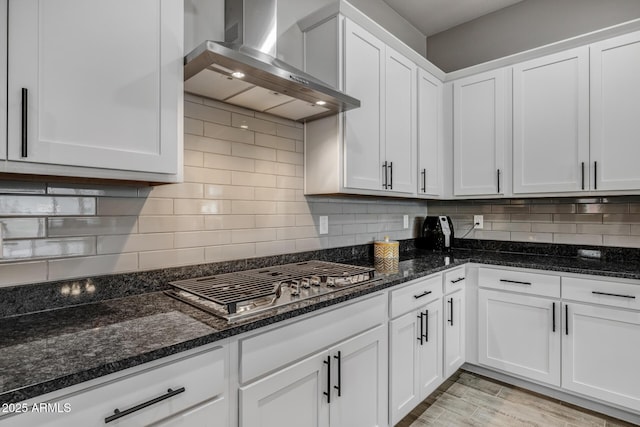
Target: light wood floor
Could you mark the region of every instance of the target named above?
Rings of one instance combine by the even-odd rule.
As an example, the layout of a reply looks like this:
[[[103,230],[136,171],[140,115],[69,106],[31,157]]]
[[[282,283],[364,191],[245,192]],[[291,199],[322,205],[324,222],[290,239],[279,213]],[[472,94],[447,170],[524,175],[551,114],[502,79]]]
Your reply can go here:
[[[627,427],[631,424],[596,413],[481,376],[464,371],[460,371],[446,382],[400,422],[395,427],[450,426],[494,426],[498,427],[527,426],[543,426],[580,427],[587,426],[616,427],[620,426]]]

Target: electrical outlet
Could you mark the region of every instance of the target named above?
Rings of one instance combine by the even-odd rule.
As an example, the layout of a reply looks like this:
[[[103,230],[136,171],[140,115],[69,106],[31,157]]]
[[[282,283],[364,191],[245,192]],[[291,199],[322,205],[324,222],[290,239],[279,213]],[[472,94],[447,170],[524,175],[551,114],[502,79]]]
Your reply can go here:
[[[409,227],[409,215],[404,215],[403,218],[403,227],[404,229],[408,229]]]
[[[482,229],[484,228],[483,215],[474,215],[474,228],[477,229]]]
[[[319,219],[319,234],[328,234],[328,216],[320,216]]]

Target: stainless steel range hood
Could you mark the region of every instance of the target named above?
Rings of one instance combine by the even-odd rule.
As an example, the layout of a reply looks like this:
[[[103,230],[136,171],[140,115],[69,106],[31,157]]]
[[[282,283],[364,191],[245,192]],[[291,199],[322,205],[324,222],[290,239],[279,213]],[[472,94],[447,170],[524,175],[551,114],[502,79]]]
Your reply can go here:
[[[360,107],[360,101],[341,92],[300,70],[276,59],[277,15],[277,0],[225,0],[225,42],[205,41],[185,57],[184,78],[185,91],[255,110],[302,122],[310,121]]]

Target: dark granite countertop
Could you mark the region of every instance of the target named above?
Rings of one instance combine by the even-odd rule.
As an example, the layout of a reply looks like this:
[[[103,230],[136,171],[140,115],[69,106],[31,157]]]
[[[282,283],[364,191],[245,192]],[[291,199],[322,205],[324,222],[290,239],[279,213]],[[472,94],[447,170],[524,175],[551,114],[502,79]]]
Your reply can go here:
[[[28,314],[0,318],[0,404],[18,402],[115,372],[272,324],[368,294],[414,279],[470,262],[495,265],[607,276],[630,279],[640,279],[640,265],[636,262],[606,262],[564,257],[485,251],[474,249],[460,249],[446,255],[415,250],[406,253],[402,256],[397,274],[376,274],[381,280],[271,310],[252,318],[235,324],[231,324],[171,298],[160,291],[146,293]],[[348,260],[342,259],[338,261],[371,266],[371,262],[366,256]]]

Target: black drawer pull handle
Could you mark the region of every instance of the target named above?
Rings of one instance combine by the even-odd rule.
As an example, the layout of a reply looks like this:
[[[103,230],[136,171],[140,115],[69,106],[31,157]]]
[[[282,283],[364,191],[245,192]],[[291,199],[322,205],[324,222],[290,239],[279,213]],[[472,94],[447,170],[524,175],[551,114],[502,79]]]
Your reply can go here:
[[[182,393],[186,391],[184,387],[174,390],[168,389],[166,394],[163,395],[150,400],[123,411],[116,409],[114,411],[114,415],[105,418],[105,423],[109,423],[138,411],[155,404],[165,400]]]
[[[597,181],[598,183],[597,176],[597,161],[594,161],[594,190],[597,190]]]
[[[425,193],[426,193],[426,169],[423,169],[423,171],[421,173],[423,180],[422,192]]]
[[[331,403],[330,399],[331,393],[331,356],[327,356],[327,360],[323,361],[323,363],[327,365],[327,392],[323,392],[324,395],[327,396],[327,403],[329,404]]]
[[[384,182],[382,185],[383,188],[386,189],[388,188],[388,164],[386,160],[381,167],[384,169]]]
[[[420,332],[418,337],[417,340],[420,341],[420,345],[423,345],[424,331],[424,323],[423,321],[424,313],[420,312],[419,316],[417,316],[420,322]]]
[[[450,283],[454,284],[459,282],[465,280],[465,277],[460,277],[456,279],[450,281]]]
[[[552,332],[555,332],[556,330],[556,304],[554,301],[552,304]]]
[[[428,344],[429,341],[428,336],[429,325],[428,321],[429,317],[429,311],[427,310],[426,309],[424,314],[425,318],[425,331],[424,336],[425,340]]]
[[[609,296],[618,297],[622,298],[635,299],[636,297],[632,295],[628,295],[618,294],[608,293],[596,291],[592,291],[592,294],[599,295]]]
[[[22,98],[21,113],[22,117],[21,124],[21,157],[26,158],[28,155],[28,88],[22,88]]]
[[[528,285],[532,285],[532,283],[530,282],[517,281],[505,279],[500,279],[500,282],[507,283],[515,284]]]
[[[415,300],[416,299],[419,299],[432,293],[432,291],[427,291],[423,292],[424,293],[418,295],[414,295]]]
[[[450,319],[448,319],[448,323],[449,322],[452,327],[453,325],[453,318],[454,316],[453,311],[453,307],[454,303],[453,302],[453,298],[450,298],[448,302],[450,305]]]
[[[581,164],[581,189],[584,190],[585,188],[585,181],[584,168],[585,164],[583,161]]]
[[[338,393],[338,397],[341,397],[341,351],[338,351],[337,355],[334,355],[334,358],[337,359],[338,365],[338,384],[333,388],[336,389]]]
[[[565,304],[565,335],[569,335],[569,331],[568,316],[568,306],[569,305]]]
[[[390,182],[388,186],[389,189],[393,189],[393,162],[389,162],[389,166],[388,166],[390,178]]]
[[[499,194],[501,193],[500,188],[500,179],[501,173],[500,169],[497,169],[497,193]]]

